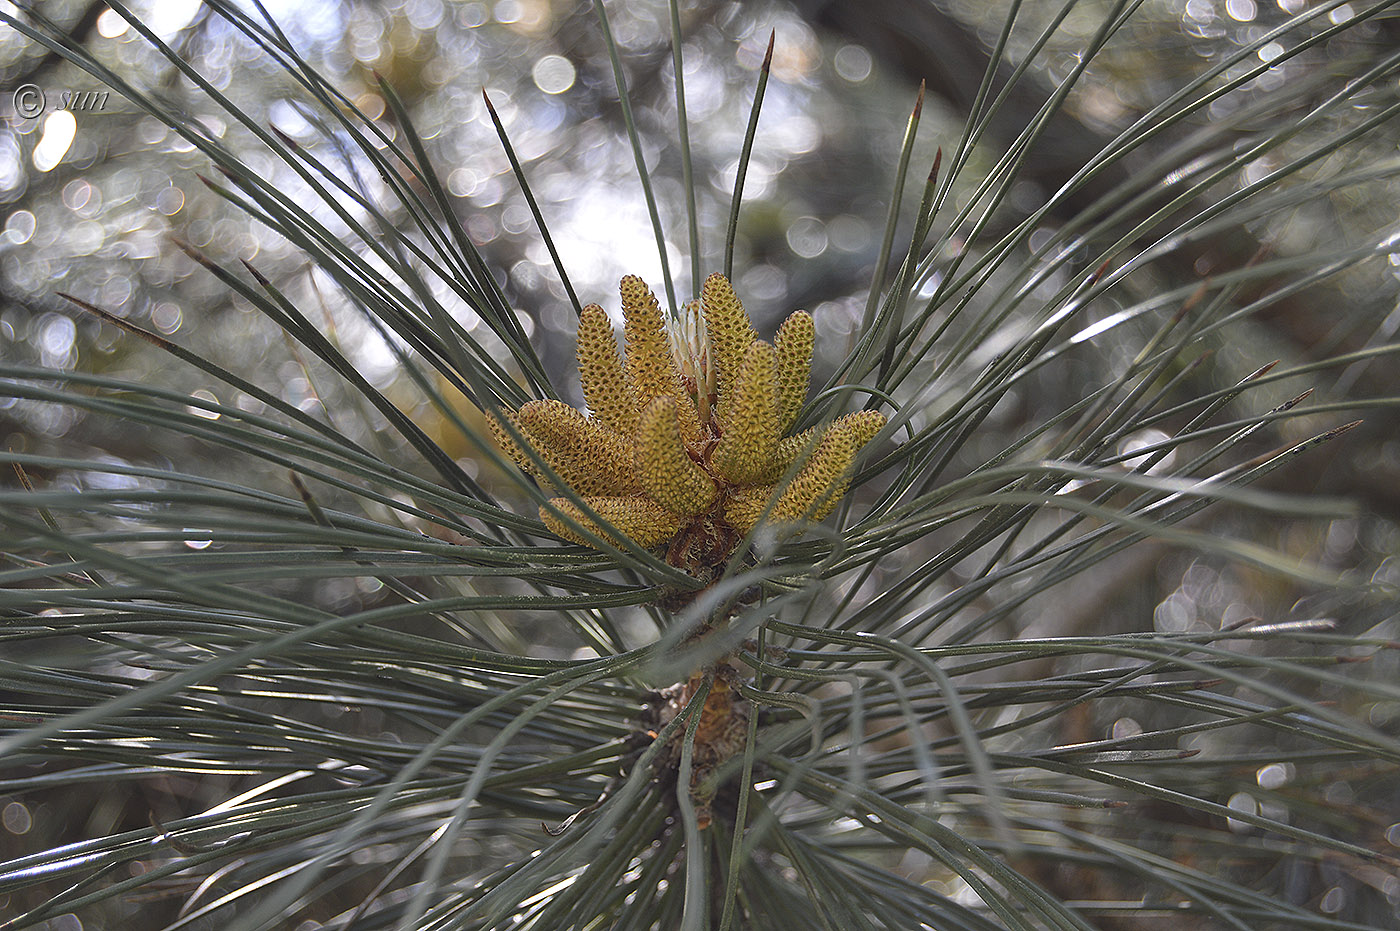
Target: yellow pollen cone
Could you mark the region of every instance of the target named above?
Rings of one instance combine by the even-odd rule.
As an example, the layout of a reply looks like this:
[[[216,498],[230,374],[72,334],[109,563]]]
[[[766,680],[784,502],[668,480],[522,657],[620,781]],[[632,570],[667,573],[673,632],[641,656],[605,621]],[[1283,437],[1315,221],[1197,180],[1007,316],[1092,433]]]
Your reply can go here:
[[[514,419],[533,447],[566,484],[580,495],[613,495],[634,493],[638,488],[632,464],[631,446],[625,438],[588,419],[580,412],[555,399],[527,402],[516,412]]]
[[[584,497],[587,504],[625,536],[644,549],[655,546],[672,538],[683,526],[686,519],[645,498],[633,496],[629,497]],[[602,528],[566,498],[554,498],[550,503],[577,522],[617,545],[621,545],[615,534]],[[589,546],[594,545],[545,508],[540,507],[540,516],[545,525],[555,534],[569,541]]]
[[[678,420],[682,436],[688,441],[697,440],[700,434],[698,415],[685,388],[670,348],[670,340],[655,296],[642,280],[634,275],[623,278],[620,287],[624,316],[624,332],[627,356],[625,372],[634,392],[639,414],[655,397],[671,397],[677,401]]]
[[[761,341],[754,341],[748,349],[727,398],[721,401],[719,416],[722,432],[710,460],[713,468],[725,480],[738,485],[751,484],[767,472],[776,451],[779,436],[776,355],[772,347]]]
[[[758,338],[747,314],[729,282],[722,274],[714,273],[707,278],[702,288],[701,301],[703,314],[708,334],[715,371],[715,389],[721,405],[731,389],[748,348]]]
[[[827,429],[808,460],[783,490],[771,513],[770,520],[780,523],[801,520],[818,521],[828,515],[848,487],[855,457],[860,448],[874,436],[884,424],[884,417],[878,411],[861,411],[838,419]]]
[[[740,533],[747,534],[755,525],[776,489],[775,485],[770,484],[740,488],[735,491],[725,505],[725,519]]]
[[[808,393],[815,332],[812,318],[805,311],[796,311],[786,319],[777,332],[775,340],[777,363],[779,398],[779,428],[780,436],[792,427]]]
[[[885,424],[885,417],[877,411],[864,410],[842,416],[828,425],[811,428],[797,435],[784,438],[779,442],[769,470],[762,476],[763,480],[776,482],[808,448],[816,442],[819,435],[824,437],[829,429],[851,430],[859,449],[869,442]]]
[[[487,412],[486,421],[488,429],[499,448],[528,474],[535,475],[536,471],[527,456],[505,428],[502,421],[507,419],[517,431],[524,432],[512,410],[502,408],[498,414]]]
[[[598,304],[588,304],[583,310],[579,321],[577,337],[577,358],[585,399],[596,420],[619,433],[630,436],[636,429],[638,407],[634,393],[627,380],[610,321],[603,309]]]
[[[687,453],[680,435],[676,415],[676,403],[672,398],[654,399],[641,415],[636,444],[636,470],[643,492],[669,511],[690,517],[707,510],[713,503],[717,493],[714,483]]]

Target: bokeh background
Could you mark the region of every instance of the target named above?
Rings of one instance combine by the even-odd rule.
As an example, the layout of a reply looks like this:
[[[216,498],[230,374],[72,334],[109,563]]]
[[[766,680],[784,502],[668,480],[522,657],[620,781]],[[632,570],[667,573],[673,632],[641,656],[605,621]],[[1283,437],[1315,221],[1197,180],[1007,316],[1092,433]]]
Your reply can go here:
[[[856,335],[890,200],[900,138],[921,79],[928,87],[913,173],[957,139],[1006,9],[985,3],[700,3],[682,4],[683,55],[703,250],[693,266],[686,237],[666,5],[624,2],[611,12],[648,168],[653,171],[677,302],[693,298],[694,276],[716,270],[755,79],[770,32],[778,38],[736,241],[736,285],[764,333],[799,306],[818,320],[819,374],[845,355]],[[303,359],[278,331],[176,247],[184,241],[220,265],[252,264],[314,319],[327,320],[364,375],[406,407],[475,472],[472,451],[406,383],[388,347],[291,246],[209,190],[207,158],[113,93],[100,112],[55,112],[62,93],[102,90],[89,76],[9,29],[0,34],[0,106],[12,110],[11,91],[29,83],[46,92],[48,113],[0,125],[0,349],[8,359],[139,378],[216,397],[200,375],[64,302],[66,291],[199,352],[230,359],[308,411],[322,405]],[[588,4],[534,0],[413,3],[284,2],[267,8],[296,46],[392,137],[396,131],[373,76],[385,76],[407,105],[463,220],[551,370],[578,397],[572,362],[573,312],[482,101],[488,91],[531,183],[578,295],[617,312],[616,281],[638,273],[663,293],[661,267],[597,20]],[[1096,58],[1030,160],[986,239],[1036,209],[1117,132],[1160,102],[1183,77],[1304,9],[1303,0],[1146,2],[1129,30]],[[1225,385],[1253,370],[1264,355],[1294,363],[1382,344],[1400,330],[1395,257],[1382,255],[1239,322],[1212,347],[1219,361],[1201,376]],[[1361,504],[1361,517],[1271,530],[1281,549],[1392,578],[1400,466],[1393,413],[1376,409],[1347,441],[1276,479],[1276,488],[1344,495]],[[1390,177],[1169,252],[1127,284],[1138,296],[1240,267],[1258,253],[1298,256],[1393,225],[1400,194]],[[1045,220],[1046,234],[1173,141],[1226,132],[1242,146],[1283,121],[1301,121],[1314,101],[1295,93],[1284,108],[1239,115],[1282,85],[1354,69],[1397,42],[1397,21],[1382,16],[1258,77],[1251,93],[1233,95],[1163,132]],[[305,143],[322,137],[285,72],[196,1],[137,8],[153,33],[186,56],[217,90],[260,122]],[[120,17],[100,3],[47,3],[43,12],[68,26],[95,56],[197,117],[291,191],[299,184],[291,171],[224,116]],[[1190,589],[1159,590],[1186,568],[1147,547],[1094,606],[1070,605],[1065,614],[1098,618],[1106,606],[1190,624],[1294,608],[1289,587],[1256,604],[1264,579],[1235,580],[1198,565]],[[983,455],[1076,400],[1095,374],[1123,366],[1136,330],[1106,330],[1073,359],[999,405],[969,455]],[[145,432],[91,421],[64,405],[0,399],[0,442],[17,451],[84,443],[126,462],[150,455]],[[976,156],[987,165],[1072,66],[1110,4],[1078,3],[1003,108]],[[1395,395],[1394,366],[1384,358],[1321,371],[1308,383],[1322,400]],[[331,143],[316,149],[350,183],[372,193],[384,188],[350,152]],[[1055,10],[1038,4],[1023,12],[1008,47],[1011,62],[1025,54]],[[1305,416],[1281,425],[1273,441],[1298,440],[1341,419]],[[1399,131],[1392,125],[1369,136],[1376,163],[1394,157]],[[1312,124],[1274,158],[1301,150],[1329,132],[1328,123]],[[1243,164],[1219,197],[1267,172],[1264,159]],[[1288,184],[1336,171],[1325,159]],[[470,328],[474,314],[437,285]],[[968,196],[978,159],[954,195]]]

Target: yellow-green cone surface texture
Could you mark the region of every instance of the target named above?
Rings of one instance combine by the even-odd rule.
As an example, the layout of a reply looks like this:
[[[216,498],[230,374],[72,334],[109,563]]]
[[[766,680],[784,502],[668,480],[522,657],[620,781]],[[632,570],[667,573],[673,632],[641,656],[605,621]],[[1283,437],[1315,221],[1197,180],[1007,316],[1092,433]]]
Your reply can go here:
[[[590,304],[583,308],[579,323],[577,339],[577,357],[585,400],[594,417],[605,426],[621,434],[631,434],[637,427],[638,406],[635,394],[626,376],[622,360],[619,355],[611,323],[605,311],[598,304]]]
[[[645,498],[633,496],[629,497],[589,497],[585,499],[591,507],[618,532],[645,548],[655,546],[672,538],[682,527],[684,518]],[[616,533],[601,527],[567,499],[555,498],[549,502],[575,521],[616,545],[620,543]],[[557,535],[569,541],[591,546],[591,542],[542,506],[539,514],[548,528]]]
[[[702,310],[715,367],[715,390],[722,407],[749,347],[758,337],[742,305],[727,279],[723,275],[716,273],[709,276],[703,285],[701,297]]]
[[[775,351],[766,343],[755,340],[748,348],[725,401],[721,402],[719,417],[722,433],[712,455],[712,465],[719,476],[734,485],[752,484],[764,474],[776,452],[779,435],[779,396]]]
[[[670,398],[656,398],[642,414],[636,442],[636,470],[642,489],[648,496],[671,512],[686,516],[693,516],[708,510],[714,502],[717,492],[715,483],[687,453],[680,436],[676,413],[677,402]]]
[[[669,397],[689,402],[689,395],[684,386],[671,349],[671,344],[657,299],[641,278],[629,276],[622,279],[620,290],[624,314],[624,332],[627,350],[626,376],[634,391],[639,414],[656,397]],[[698,415],[693,404],[678,407],[682,435],[690,441],[699,437]]]
[[[810,315],[803,311],[797,311],[788,317],[780,327],[775,339],[777,366],[779,406],[779,435],[784,434],[791,428],[807,396],[815,334],[814,323]]]
[[[638,490],[629,443],[624,437],[587,418],[580,412],[557,400],[529,401],[516,412],[515,419],[533,447],[564,482],[581,495],[612,494],[627,494]]]

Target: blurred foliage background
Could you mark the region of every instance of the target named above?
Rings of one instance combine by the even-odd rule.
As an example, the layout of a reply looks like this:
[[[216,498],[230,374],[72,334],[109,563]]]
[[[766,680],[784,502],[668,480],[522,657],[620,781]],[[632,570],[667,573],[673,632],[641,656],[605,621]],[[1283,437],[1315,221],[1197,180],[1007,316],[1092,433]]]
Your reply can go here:
[[[98,89],[89,76],[15,32],[0,29],[0,108],[25,83],[44,90],[50,110],[36,119],[9,113],[0,133],[0,344],[3,358],[163,385],[209,400],[251,405],[162,353],[73,308],[56,295],[66,291],[207,356],[237,360],[241,371],[374,448],[374,421],[325,408],[311,364],[276,328],[185,254],[178,239],[225,267],[247,260],[335,337],[369,382],[400,404],[482,484],[511,500],[512,489],[408,383],[381,335],[333,299],[334,290],[299,252],[208,189],[209,158],[113,94],[100,112],[55,112],[61,92]],[[877,255],[904,125],[921,79],[929,89],[912,164],[927,165],[958,136],[1007,6],[970,0],[754,3],[698,1],[681,5],[700,232],[714,262],[726,219],[754,83],[770,31],[778,38],[738,232],[735,285],[763,333],[795,307],[814,313],[820,372],[830,373],[855,344]],[[608,306],[623,273],[660,283],[663,274],[623,126],[607,51],[588,5],[546,0],[374,3],[282,0],[267,7],[297,49],[392,137],[397,129],[374,76],[383,75],[404,100],[470,236],[482,252],[557,384],[581,402],[572,364],[574,316],[481,98],[485,89],[505,125],[581,299]],[[1340,619],[1347,629],[1396,637],[1395,606],[1149,541],[1103,561],[1004,620],[1007,636],[1052,637],[1153,629],[1165,633],[1209,631],[1246,620]],[[1088,70],[1040,141],[989,231],[1008,230],[1036,210],[1119,131],[1158,104],[1183,75],[1228,55],[1308,7],[1304,0],[1151,0]],[[1266,481],[1275,490],[1348,498],[1358,506],[1337,519],[1285,519],[1230,509],[1204,513],[1192,527],[1265,544],[1360,580],[1400,584],[1400,451],[1395,408],[1375,404],[1361,427]],[[1266,158],[1243,160],[1210,194],[1217,203],[1336,130],[1328,120],[1303,120],[1332,84],[1400,46],[1400,19],[1385,14],[1260,74],[1253,88],[1188,113],[1042,218],[1046,237],[1129,178],[1162,171],[1153,154],[1168,146],[1232,142],[1240,150],[1288,125],[1300,130]],[[1353,266],[1204,337],[1217,362],[1189,374],[1201,393],[1230,386],[1271,357],[1294,366],[1389,343],[1400,328],[1399,253]],[[1193,242],[1133,271],[1125,286],[1137,299],[1240,267],[1256,256],[1300,257],[1389,228],[1400,214],[1400,178],[1392,172]],[[610,10],[670,245],[668,257],[680,300],[712,269],[684,252],[685,192],[676,142],[669,20],[664,5],[628,1]],[[158,2],[138,11],[145,23],[247,112],[296,141],[336,131],[318,124],[284,71],[197,2]],[[0,797],[0,859],[146,823],[150,815],[211,806],[235,790],[235,776],[166,776],[143,797],[95,786],[81,808],[68,795]],[[78,407],[0,397],[0,444],[14,452],[84,451],[114,464],[179,462],[208,475],[249,468],[188,436],[180,449],[142,425],[88,417]],[[135,75],[290,191],[300,182],[198,94],[123,19],[96,2],[41,5],[115,72]],[[1112,327],[1075,345],[1071,358],[1012,389],[960,455],[977,463],[1083,398],[1082,391],[1130,362],[1143,329]],[[970,201],[975,183],[1068,71],[1113,5],[1090,0],[1075,5],[978,146],[943,215]],[[1381,923],[1400,906],[1400,880],[1324,866],[1305,896],[1323,911]],[[1279,387],[1279,399],[1312,388],[1320,402],[1400,396],[1394,359],[1383,356],[1319,369]],[[1400,846],[1400,781],[1340,769],[1318,794],[1344,807],[1361,795],[1375,831]],[[1282,183],[1304,189],[1312,178],[1396,157],[1400,125],[1391,120],[1348,151],[1349,167],[1321,159]],[[1164,724],[1096,711],[1062,717],[1063,741],[1089,740]],[[1257,452],[1322,431],[1347,418],[1325,410],[1272,425]],[[1028,4],[1007,48],[1011,65],[1025,55],[1059,5]],[[384,738],[376,711],[325,703],[324,724]],[[337,610],[374,594],[338,578],[306,592],[320,606]],[[346,182],[373,193],[384,184],[348,143],[339,154]],[[528,624],[515,633],[535,655],[574,656],[578,648]],[[1240,785],[1280,786],[1288,773],[1263,748]],[[1394,733],[1400,703],[1378,700],[1346,711]],[[76,488],[120,474],[36,473],[41,487]],[[1354,676],[1395,682],[1394,654],[1367,662]],[[1064,897],[1093,897],[1070,876],[1041,876]],[[1123,453],[1167,438],[1148,427],[1124,442]],[[1343,5],[1310,27],[1321,32],[1355,12]],[[464,308],[460,319],[489,346],[493,339]],[[246,482],[286,485],[273,467]],[[1186,737],[1183,749],[1208,747],[1209,732]],[[1287,83],[1299,89],[1276,104],[1270,92]],[[906,548],[909,566],[927,556],[917,543]],[[1158,231],[1143,229],[1136,243],[1149,249]],[[1389,106],[1360,96],[1350,107]]]

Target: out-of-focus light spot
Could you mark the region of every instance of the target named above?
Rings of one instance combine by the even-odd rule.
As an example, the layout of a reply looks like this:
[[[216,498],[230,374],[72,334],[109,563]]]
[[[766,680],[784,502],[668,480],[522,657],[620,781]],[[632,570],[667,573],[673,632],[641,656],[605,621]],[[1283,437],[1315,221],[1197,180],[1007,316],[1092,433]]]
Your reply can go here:
[[[47,356],[58,358],[64,357],[72,350],[76,335],[76,328],[72,320],[59,314],[46,314],[42,321],[38,340],[41,351]]]
[[[194,415],[211,420],[217,420],[222,415],[217,411],[209,410],[202,406],[196,405],[190,405],[186,408]],[[219,404],[218,398],[210,391],[203,389],[199,389],[191,392],[191,397],[211,404]]]
[[[76,212],[81,212],[90,203],[95,189],[86,181],[79,179],[66,184],[62,192],[62,198],[65,206]]]
[[[64,233],[64,241],[71,255],[88,255],[97,251],[103,244],[106,234],[105,228],[98,222],[89,220],[72,224]]]
[[[346,33],[350,53],[360,62],[370,65],[378,64],[385,54],[384,36],[385,24],[380,18],[366,13],[358,13],[351,18]]]
[[[801,114],[794,114],[781,121],[775,132],[775,136],[784,151],[794,154],[803,154],[815,150],[821,142],[821,126],[814,118]]]
[[[1280,9],[1289,14],[1295,14],[1300,12],[1305,8],[1307,0],[1276,0]]]
[[[503,210],[501,216],[501,224],[507,233],[518,235],[525,232],[533,226],[533,215],[527,207],[520,205],[512,205]]]
[[[386,109],[386,102],[378,93],[367,93],[359,96],[355,99],[355,104],[369,121],[374,121],[382,117]]]
[[[499,22],[510,25],[514,32],[529,34],[536,34],[546,31],[553,24],[554,16],[549,0],[502,0],[494,7],[494,17]],[[620,44],[628,45],[627,29],[622,25],[617,34]]]
[[[848,252],[858,252],[866,247],[871,241],[872,235],[868,224],[856,216],[844,214],[832,220],[827,226],[827,232],[831,245],[840,250]]]
[[[1040,227],[1031,232],[1026,244],[1032,253],[1039,253],[1055,235],[1056,230],[1046,227]]]
[[[1260,768],[1256,774],[1256,779],[1261,788],[1272,790],[1282,787],[1292,780],[1293,768],[1292,764],[1272,763]]]
[[[125,33],[128,28],[128,24],[121,16],[111,9],[107,9],[99,16],[96,26],[99,35],[106,39],[115,38]]]
[[[267,8],[271,20],[277,23],[291,35],[295,44],[305,44],[297,40],[304,38],[311,44],[330,42],[344,35],[346,28],[346,5],[334,0],[265,0],[259,6]]]
[[[179,212],[185,202],[184,192],[179,188],[171,186],[160,191],[157,195],[155,201],[155,207],[162,215],[171,216]]]
[[[1328,527],[1324,552],[1328,558],[1336,560],[1345,557],[1357,543],[1359,523],[1355,518],[1333,520]]]
[[[1198,23],[1206,23],[1213,22],[1216,18],[1216,13],[1210,0],[1188,0],[1185,10],[1186,17]]]
[[[284,400],[294,404],[298,404],[313,396],[307,379],[300,373],[304,371],[298,363],[293,361],[287,361],[279,369],[279,374],[283,383],[281,393]]]
[[[838,49],[833,58],[833,64],[837,74],[848,82],[859,83],[870,77],[873,69],[873,60],[869,52],[863,47],[856,45],[846,45]]]
[[[8,832],[17,835],[26,834],[32,827],[32,818],[28,808],[20,802],[9,802],[0,813],[0,821]]]
[[[1341,911],[1345,907],[1347,898],[1345,890],[1339,886],[1332,886],[1324,895],[1318,907],[1321,912],[1328,914],[1335,914]]]
[[[1328,15],[1330,21],[1334,24],[1340,24],[1353,18],[1355,13],[1350,3],[1342,5],[1331,11]]]
[[[86,473],[83,481],[86,488],[113,490],[130,490],[140,487],[140,483],[136,477],[116,470],[130,464],[117,457],[106,455],[98,455],[94,460],[96,464],[114,467],[112,471],[94,469]]]
[[[499,234],[499,230],[491,219],[483,214],[476,214],[468,218],[466,225],[467,231],[473,242],[478,245],[483,245],[496,239]]]
[[[71,146],[76,134],[76,120],[71,111],[59,110],[50,113],[44,120],[44,127],[40,140],[33,153],[33,163],[38,172],[48,172],[58,165]]]
[[[712,114],[721,109],[730,97],[729,88],[725,85],[723,68],[709,56],[686,47],[685,71],[685,85],[688,109],[692,117],[699,119]]]
[[[210,532],[207,530],[185,528],[183,532],[186,536],[184,543],[186,547],[196,550],[202,550],[207,548],[212,544],[212,540],[207,538]]]
[[[489,13],[484,3],[466,3],[458,8],[456,18],[459,23],[470,28],[475,28],[483,25],[489,20]]]
[[[1138,736],[1144,732],[1141,726],[1136,720],[1129,717],[1124,717],[1116,720],[1113,724],[1111,730],[1112,739],[1120,740]]]
[[[803,258],[815,258],[827,249],[829,241],[825,227],[819,219],[809,216],[799,218],[789,225],[786,234],[787,243],[794,253]]]
[[[503,125],[509,126],[513,121],[518,111],[511,94],[508,89],[492,87],[488,92],[490,101]],[[462,119],[478,120],[484,127],[493,127],[485,102],[486,97],[475,97],[469,103]]]
[[[1227,807],[1234,811],[1256,817],[1259,813],[1258,802],[1249,793],[1239,792],[1231,796],[1227,803]],[[1237,832],[1244,832],[1252,829],[1252,825],[1245,821],[1229,818],[1226,823],[1230,830]]]
[[[518,157],[523,161],[529,161],[546,156],[558,150],[558,141],[553,132],[561,126],[569,114],[569,110],[562,100],[551,96],[534,99],[528,115],[530,126],[526,132],[519,136],[516,145]]]
[[[764,263],[750,268],[739,277],[735,290],[744,295],[746,300],[751,296],[757,300],[775,300],[783,296],[786,289],[786,278],[782,272],[771,264]]]
[[[16,210],[7,220],[4,232],[4,243],[12,245],[19,245],[28,242],[32,237],[36,228],[36,219],[34,214],[27,210]]]
[[[1170,436],[1161,430],[1151,429],[1144,429],[1125,437],[1118,445],[1118,453],[1129,458],[1124,458],[1123,465],[1132,468],[1142,463],[1152,453],[1145,453],[1140,456],[1132,456],[1136,451],[1157,446],[1169,440]],[[1150,474],[1158,474],[1169,470],[1175,460],[1175,449],[1167,452],[1165,456],[1148,470]]]
[[[447,176],[447,190],[456,197],[470,197],[481,187],[482,179],[478,173],[469,168],[460,167],[455,169]]]
[[[768,196],[774,186],[776,172],[768,165],[753,159],[749,164],[745,179],[744,194],[749,200],[756,201]],[[718,183],[721,190],[725,190],[732,193],[738,174],[739,162],[737,158],[727,163],[720,176]]]
[[[799,20],[785,23],[780,30],[779,39],[775,45],[771,65],[771,76],[781,83],[793,84],[802,82],[814,72],[820,63],[820,47],[815,34]],[[753,29],[742,41],[736,53],[736,59],[743,68],[754,71],[760,67],[766,53],[769,35],[767,29]]]
[[[1241,172],[1241,178],[1244,184],[1249,185],[1258,183],[1268,176],[1273,169],[1272,161],[1267,157],[1262,157],[1245,166]]]
[[[168,335],[178,331],[182,321],[182,313],[179,307],[168,302],[162,302],[151,310],[151,319],[154,326],[163,333]]]
[[[1240,22],[1251,22],[1257,17],[1257,8],[1254,0],[1226,0],[1226,11],[1230,18]]]
[[[549,94],[560,94],[570,89],[575,83],[576,71],[569,59],[559,55],[547,55],[538,60],[531,72],[535,84],[543,92]]]
[[[168,41],[174,38],[176,34],[191,24],[203,5],[203,0],[168,0],[159,4],[154,4],[149,15],[145,17],[145,24],[161,39]]]
[[[561,221],[551,220],[553,235],[565,269],[593,269],[623,263],[627,273],[636,274],[653,285],[660,283],[660,265],[647,214],[641,203],[606,184],[587,188],[567,204],[569,212]],[[615,303],[602,302],[611,314],[617,310]],[[616,278],[606,286],[616,287]]]
[[[262,400],[247,394],[239,393],[235,399],[235,403],[239,410],[249,413],[256,414],[260,414],[266,409],[266,405]]]
[[[277,130],[289,136],[301,138],[305,138],[312,134],[313,128],[300,110],[285,100],[278,100],[272,104],[269,110],[269,120]]]
[[[12,135],[0,138],[0,194],[10,195],[20,190],[28,181],[23,165],[23,156],[17,142],[17,137]]]
[[[154,145],[163,141],[168,135],[169,129],[153,118],[148,118],[138,121],[136,129],[136,135],[139,141],[147,145]]]
[[[1195,604],[1181,592],[1177,590],[1156,606],[1153,617],[1155,629],[1164,633],[1178,633],[1186,631],[1195,620]]]
[[[119,316],[125,316],[127,312],[125,305],[130,299],[133,292],[133,286],[130,276],[123,274],[114,274],[102,284],[100,292],[100,302],[104,308]]]
[[[416,29],[425,32],[429,32],[439,27],[444,19],[445,13],[443,5],[436,3],[411,3],[406,6],[404,13],[410,25]]]
[[[1266,62],[1270,62],[1276,59],[1283,54],[1284,50],[1283,46],[1277,41],[1271,41],[1264,46],[1258,51],[1258,55],[1261,60]]]
[[[66,405],[46,404],[33,412],[29,423],[34,431],[45,436],[56,437],[64,436],[76,421],[76,414],[72,408]]]

